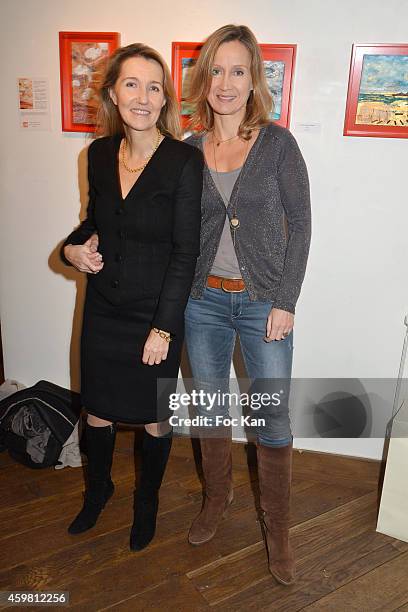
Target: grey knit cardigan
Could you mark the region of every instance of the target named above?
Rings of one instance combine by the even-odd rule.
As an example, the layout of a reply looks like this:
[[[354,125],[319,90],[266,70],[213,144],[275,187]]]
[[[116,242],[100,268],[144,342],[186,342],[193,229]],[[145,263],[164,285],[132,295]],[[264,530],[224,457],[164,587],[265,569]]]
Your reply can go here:
[[[286,129],[272,123],[261,129],[232,191],[230,203],[226,208],[207,166],[205,166],[202,200],[202,221],[200,253],[197,263],[191,293],[192,298],[200,299],[203,295],[207,277],[212,267],[220,240],[225,220],[225,213],[231,219],[236,205],[236,214],[240,221],[240,226],[236,233],[235,249],[242,276],[251,301],[272,301],[274,307],[294,313],[304,277],[311,236],[311,219],[309,181],[305,163],[296,141],[292,134]],[[192,135],[184,141],[201,149],[203,145],[203,135]]]

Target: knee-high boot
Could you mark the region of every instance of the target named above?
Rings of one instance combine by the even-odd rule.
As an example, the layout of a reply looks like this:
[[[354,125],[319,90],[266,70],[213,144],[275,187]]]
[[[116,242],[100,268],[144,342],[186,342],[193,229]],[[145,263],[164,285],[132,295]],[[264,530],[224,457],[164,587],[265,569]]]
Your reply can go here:
[[[85,495],[83,507],[77,516],[67,529],[70,534],[79,534],[93,527],[96,523],[98,518],[106,503],[112,495],[114,491],[114,486],[111,477],[111,469],[116,432],[116,428],[114,424],[102,427],[94,427],[86,423],[85,432],[87,448],[87,454],[88,462],[87,466],[88,478],[88,485]]]
[[[190,529],[188,539],[191,544],[198,545],[205,543],[213,538],[220,522],[233,499],[232,476],[231,427],[224,427],[220,435],[219,427],[216,435],[212,436],[208,428],[203,428],[199,433],[202,459],[202,466],[205,482],[203,506],[201,511],[194,521]]]
[[[285,585],[293,584],[295,577],[295,564],[293,551],[289,539],[289,523],[292,463],[292,442],[290,445],[282,447],[270,447],[258,444],[257,449],[258,470],[261,507],[264,513],[263,520],[264,533],[266,541],[270,571],[277,581]]]
[[[165,471],[169,456],[172,444],[172,432],[164,436],[158,437],[150,435],[145,429],[143,437],[141,465],[141,472],[139,485],[134,495],[134,518],[130,536],[130,550],[137,551],[144,549],[150,542],[153,538],[155,533],[159,499],[159,491]]]

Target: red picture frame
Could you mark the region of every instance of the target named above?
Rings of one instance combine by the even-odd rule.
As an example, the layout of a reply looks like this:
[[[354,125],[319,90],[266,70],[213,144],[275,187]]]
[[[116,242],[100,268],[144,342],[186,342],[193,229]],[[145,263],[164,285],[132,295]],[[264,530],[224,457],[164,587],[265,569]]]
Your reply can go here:
[[[408,81],[407,77],[408,57],[408,44],[374,44],[353,44],[351,58],[344,127],[343,135],[349,136],[399,138],[408,138]]]
[[[271,117],[274,122],[284,127],[288,128],[290,124],[290,118],[294,71],[296,59],[297,45],[285,44],[259,44],[267,73],[267,81],[275,101],[275,114]],[[191,42],[172,42],[172,74],[176,91],[180,106],[183,129],[187,129],[191,109],[185,99],[185,91],[188,87],[189,70],[197,59],[203,43]]]
[[[94,132],[96,125],[96,112],[98,104],[97,92],[106,58],[119,46],[119,33],[109,32],[59,32],[60,65],[62,130],[70,132]]]
[[[190,115],[188,105],[183,94],[183,63],[184,65],[184,72],[188,71],[185,64],[190,61],[192,65],[198,58],[203,43],[187,42],[172,42],[172,75],[177,97],[179,102],[181,121],[183,129],[187,129]],[[184,79],[189,78],[184,75]]]

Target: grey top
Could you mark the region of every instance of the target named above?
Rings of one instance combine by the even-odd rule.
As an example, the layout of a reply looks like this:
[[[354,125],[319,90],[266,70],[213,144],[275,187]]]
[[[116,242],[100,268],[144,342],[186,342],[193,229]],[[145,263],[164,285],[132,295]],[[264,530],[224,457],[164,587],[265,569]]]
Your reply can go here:
[[[271,301],[275,307],[294,313],[304,277],[311,236],[311,222],[309,182],[305,163],[294,136],[288,130],[275,124],[271,123],[261,129],[243,165],[237,202],[237,182],[232,192],[227,214],[230,219],[235,203],[241,226],[236,232],[235,250],[243,279],[251,300]],[[202,217],[200,247],[191,293],[191,298],[202,299],[207,280],[215,258],[225,221],[225,205],[218,191],[207,166],[204,169],[202,201]],[[202,149],[203,134],[190,136],[185,142]]]
[[[215,258],[211,270],[211,274],[228,278],[241,278],[241,274],[237,258],[233,244],[230,227],[229,218],[225,214],[225,220],[223,229]],[[229,172],[217,172],[213,169],[209,169],[212,177],[223,200],[226,208],[230,199],[233,188],[242,168],[237,169]]]

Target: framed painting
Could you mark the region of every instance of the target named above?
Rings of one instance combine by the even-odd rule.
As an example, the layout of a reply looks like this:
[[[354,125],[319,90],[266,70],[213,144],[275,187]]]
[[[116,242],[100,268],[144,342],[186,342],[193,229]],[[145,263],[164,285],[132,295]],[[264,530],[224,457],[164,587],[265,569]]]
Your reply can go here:
[[[352,50],[344,128],[344,136],[408,138],[408,44],[354,44]]]
[[[273,107],[270,114],[271,120],[284,127],[289,127],[290,117],[292,86],[296,56],[296,45],[259,44],[264,62],[266,79],[273,99]],[[172,73],[177,95],[179,100],[182,123],[183,128],[187,130],[189,119],[193,111],[188,101],[192,70],[199,55],[202,43],[190,42],[172,42]]]
[[[98,91],[107,57],[119,46],[119,33],[59,32],[61,98],[62,130],[72,132],[95,132],[98,103]]]
[[[193,108],[188,101],[190,83],[192,74],[192,70],[198,58],[203,43],[185,42],[172,42],[172,75],[180,107],[181,120],[183,129],[187,129],[188,125],[189,119],[193,112]]]

